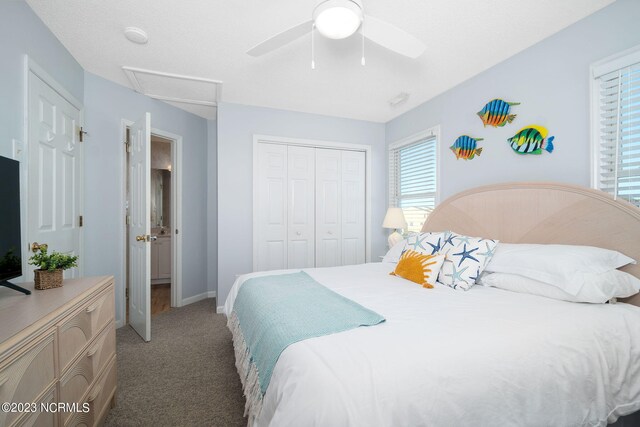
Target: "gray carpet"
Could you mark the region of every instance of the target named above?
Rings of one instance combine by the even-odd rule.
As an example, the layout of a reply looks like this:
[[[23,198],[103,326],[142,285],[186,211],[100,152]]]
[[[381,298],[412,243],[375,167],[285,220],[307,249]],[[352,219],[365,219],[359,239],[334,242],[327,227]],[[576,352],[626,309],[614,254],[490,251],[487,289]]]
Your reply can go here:
[[[246,426],[246,420],[243,416],[244,404],[240,381],[234,363],[234,356],[230,333],[226,327],[226,316],[215,313],[215,300],[208,299],[152,317],[152,341],[145,344],[129,326],[117,329],[117,357],[118,379],[117,406],[110,411],[106,421],[106,426]]]

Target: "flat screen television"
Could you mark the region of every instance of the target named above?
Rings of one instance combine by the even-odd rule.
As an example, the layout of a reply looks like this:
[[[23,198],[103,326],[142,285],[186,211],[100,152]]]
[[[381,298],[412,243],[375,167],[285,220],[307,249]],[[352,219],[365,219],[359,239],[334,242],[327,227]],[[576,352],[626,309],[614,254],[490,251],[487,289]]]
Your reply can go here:
[[[5,157],[0,157],[0,285],[29,294],[28,290],[8,282],[7,280],[22,276],[22,253],[21,230],[20,201],[20,171],[19,162]]]

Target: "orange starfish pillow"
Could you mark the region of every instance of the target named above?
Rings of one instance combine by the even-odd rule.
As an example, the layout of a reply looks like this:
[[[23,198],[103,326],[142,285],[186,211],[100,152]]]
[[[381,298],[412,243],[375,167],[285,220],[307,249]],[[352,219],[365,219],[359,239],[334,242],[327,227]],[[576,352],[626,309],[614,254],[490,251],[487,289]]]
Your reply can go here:
[[[444,255],[435,254],[433,255],[427,255],[411,250],[406,250],[402,255],[394,271],[389,274],[406,279],[419,284],[426,288],[433,288],[438,276],[439,271],[444,261]]]

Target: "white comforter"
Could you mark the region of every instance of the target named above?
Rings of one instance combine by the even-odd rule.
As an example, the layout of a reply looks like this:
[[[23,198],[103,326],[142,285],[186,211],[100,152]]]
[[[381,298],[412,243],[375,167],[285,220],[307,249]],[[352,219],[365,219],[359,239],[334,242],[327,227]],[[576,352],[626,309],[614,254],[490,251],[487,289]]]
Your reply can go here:
[[[364,265],[304,270],[323,285],[379,313],[387,319],[386,323],[302,341],[284,350],[274,369],[257,426],[288,426],[595,426],[613,422],[620,416],[640,410],[640,308],[625,304],[595,305],[572,303],[478,286],[464,293],[438,284],[434,289],[425,289],[411,282],[388,275],[394,264],[373,263]],[[247,278],[283,271],[242,275],[235,283],[225,304],[226,314],[231,312],[238,289]]]

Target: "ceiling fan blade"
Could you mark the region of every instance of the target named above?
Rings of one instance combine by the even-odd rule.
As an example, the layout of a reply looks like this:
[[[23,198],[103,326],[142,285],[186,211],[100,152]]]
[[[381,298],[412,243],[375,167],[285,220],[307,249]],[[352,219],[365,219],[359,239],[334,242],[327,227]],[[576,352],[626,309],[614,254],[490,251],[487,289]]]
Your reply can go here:
[[[366,15],[363,24],[363,31],[365,37],[379,45],[390,50],[413,59],[417,58],[423,54],[426,48],[423,42],[406,32],[386,22],[372,16]]]
[[[313,21],[309,21],[305,22],[288,29],[272,37],[250,49],[246,54],[256,57],[263,55],[279,48],[311,32]]]

